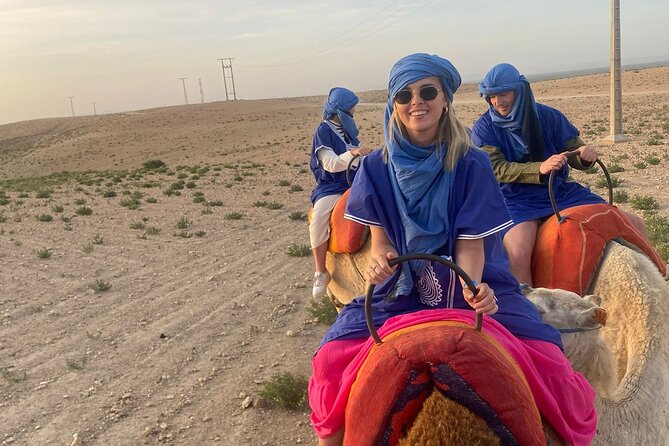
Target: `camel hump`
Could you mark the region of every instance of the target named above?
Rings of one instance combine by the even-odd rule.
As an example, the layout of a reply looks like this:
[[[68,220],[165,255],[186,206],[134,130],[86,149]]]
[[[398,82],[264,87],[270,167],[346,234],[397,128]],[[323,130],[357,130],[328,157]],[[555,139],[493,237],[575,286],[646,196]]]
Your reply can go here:
[[[482,437],[498,437],[502,444],[544,445],[546,441],[539,412],[521,370],[506,351],[495,340],[463,323],[451,321],[434,321],[402,329],[387,337],[382,344],[375,346],[360,369],[350,394],[346,412],[345,444],[383,444],[396,445],[412,428],[417,416],[432,406],[425,403],[435,390],[456,404],[438,405],[451,409],[438,418],[441,424],[445,424],[450,437],[459,438],[458,444],[479,444],[468,441]],[[460,419],[463,410],[471,413],[477,421],[473,424]],[[452,444],[440,442],[423,444]]]
[[[562,212],[563,220],[559,221],[555,217],[551,217],[541,225],[538,232],[532,259],[532,276],[535,287],[556,288],[571,291],[582,296],[587,293],[595,273],[603,256],[605,247],[610,240],[619,241],[644,254],[653,261],[662,275],[666,274],[665,264],[649,242],[634,226],[627,216],[616,207],[606,204],[591,204],[569,208]]]
[[[359,223],[344,218],[347,201],[351,190],[349,188],[339,199],[335,205],[330,218],[330,230],[331,230],[329,242],[328,251],[335,253],[351,254],[360,250],[366,241],[369,231],[368,227]]]

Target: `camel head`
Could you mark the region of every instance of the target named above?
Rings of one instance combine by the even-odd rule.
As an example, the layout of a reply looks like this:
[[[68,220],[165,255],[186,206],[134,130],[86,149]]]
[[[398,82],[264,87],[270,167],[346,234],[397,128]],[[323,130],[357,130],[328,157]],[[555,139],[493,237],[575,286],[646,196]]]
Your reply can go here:
[[[583,297],[569,291],[558,289],[534,288],[523,286],[522,290],[525,295],[536,307],[545,322],[561,331],[561,337],[564,348],[565,355],[570,361],[574,369],[582,373],[600,393],[610,395],[617,386],[612,352],[602,337],[599,329],[606,324],[607,314],[605,310],[600,307],[601,297],[594,295],[587,295]]]

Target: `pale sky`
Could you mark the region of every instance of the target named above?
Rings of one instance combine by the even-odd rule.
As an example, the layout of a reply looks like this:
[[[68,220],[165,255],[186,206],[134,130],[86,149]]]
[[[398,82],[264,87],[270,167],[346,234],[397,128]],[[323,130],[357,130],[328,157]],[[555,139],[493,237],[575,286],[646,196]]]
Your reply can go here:
[[[502,61],[514,64],[526,75],[608,66],[610,35],[610,0],[457,0],[237,0],[171,1],[167,0],[0,0],[0,124],[30,119],[71,115],[70,96],[77,116],[92,114],[94,102],[97,114],[185,104],[181,78],[185,76],[189,103],[200,103],[199,79],[201,79],[205,103],[225,99],[220,58],[232,58],[237,99],[249,99],[326,94],[332,86],[343,86],[358,91],[386,88],[389,69],[397,59],[414,52],[434,53],[451,60],[466,81],[480,80],[491,66]],[[669,0],[621,0],[622,64],[669,60]]]

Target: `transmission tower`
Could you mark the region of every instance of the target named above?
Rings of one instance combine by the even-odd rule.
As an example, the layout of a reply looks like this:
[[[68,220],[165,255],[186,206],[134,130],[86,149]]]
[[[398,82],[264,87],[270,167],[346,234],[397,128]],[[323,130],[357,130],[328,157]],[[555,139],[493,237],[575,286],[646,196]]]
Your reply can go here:
[[[625,141],[629,139],[623,132],[622,103],[621,64],[620,35],[620,0],[611,0],[611,36],[610,59],[610,135],[603,139],[605,143],[613,144]]]
[[[93,110],[95,116],[97,115],[96,106],[96,102],[92,102]]]
[[[229,99],[229,94],[232,94],[233,100],[237,100],[235,87],[233,70],[232,63],[233,58],[221,58],[216,60],[222,61],[221,62],[226,100],[227,102]],[[229,93],[228,86],[228,78],[231,82],[231,89]],[[227,74],[229,70],[229,77]],[[224,62],[227,61],[227,64]]]
[[[203,91],[201,78],[198,78],[199,88],[200,89],[201,103],[204,104],[204,96]]]
[[[185,105],[188,105],[188,100],[187,93],[185,85],[185,80],[188,79],[184,77],[182,78],[178,78],[178,79],[182,80],[183,91],[184,95]]]
[[[73,97],[68,97],[70,102],[71,110],[72,117],[75,117],[75,113],[73,103]]]

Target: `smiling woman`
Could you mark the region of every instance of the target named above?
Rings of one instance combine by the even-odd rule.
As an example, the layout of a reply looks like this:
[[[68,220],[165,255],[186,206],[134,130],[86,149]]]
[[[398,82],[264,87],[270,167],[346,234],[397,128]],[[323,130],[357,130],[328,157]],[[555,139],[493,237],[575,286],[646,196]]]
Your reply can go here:
[[[500,233],[512,225],[486,153],[473,146],[467,130],[454,114],[453,95],[462,82],[459,73],[449,61],[436,55],[412,54],[398,61],[391,70],[385,116],[385,148],[365,157],[353,183],[345,215],[349,219],[370,226],[371,244],[368,264],[362,268],[367,282],[376,285],[371,300],[373,325],[382,329],[400,321],[414,321],[423,316],[445,321],[474,312],[489,316],[486,320],[510,333],[530,365],[531,388],[539,410],[569,444],[587,445],[595,434],[594,391],[580,374],[574,373],[562,352],[559,332],[543,322],[535,307],[522,295],[518,283],[510,272]],[[345,305],[314,357],[309,399],[312,409],[312,421],[321,445],[339,445],[343,442],[345,413],[351,389],[366,358],[365,344],[370,334],[364,314],[365,298],[360,297]],[[428,253],[451,259],[477,283],[475,295],[445,265],[431,260],[416,260],[391,267],[388,260],[411,253]],[[542,365],[548,363],[554,366],[549,374]]]

